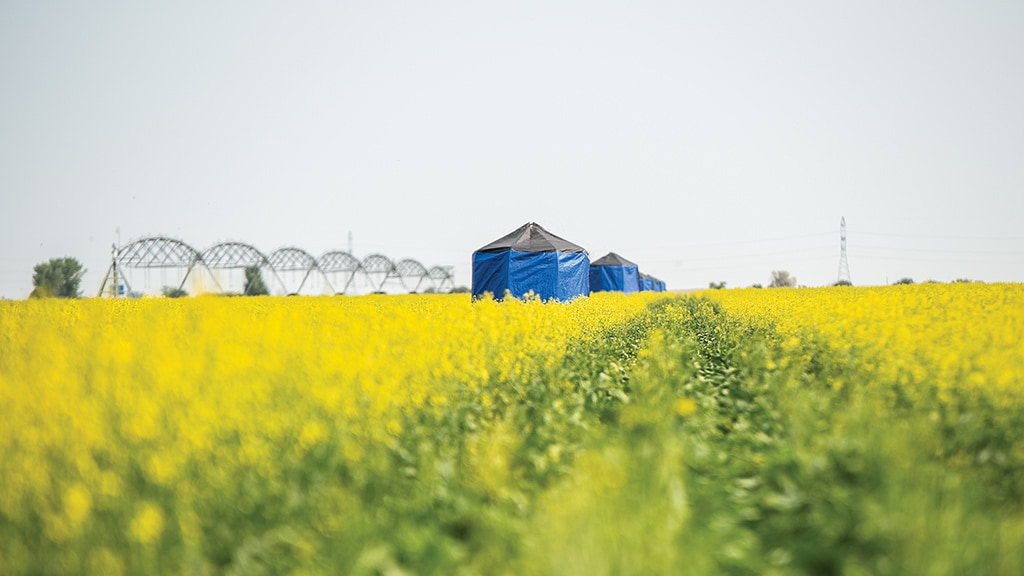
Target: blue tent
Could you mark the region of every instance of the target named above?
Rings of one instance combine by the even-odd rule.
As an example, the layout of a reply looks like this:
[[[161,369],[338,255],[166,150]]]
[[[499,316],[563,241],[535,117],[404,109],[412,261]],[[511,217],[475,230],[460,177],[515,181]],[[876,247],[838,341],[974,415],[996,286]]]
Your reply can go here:
[[[503,298],[507,291],[514,297],[522,297],[531,292],[542,300],[556,299],[560,301],[567,301],[579,296],[589,295],[589,257],[585,249],[549,232],[539,225],[531,222],[526,224],[507,235],[475,251],[472,256],[472,294],[474,299],[490,292],[497,299]]]
[[[641,273],[639,276],[639,289],[642,291],[656,291],[655,284],[655,279],[649,275]]]
[[[664,281],[644,273],[640,273],[639,278],[640,290],[645,291],[662,292],[666,291],[666,285]]]
[[[590,264],[590,271],[589,275],[591,292],[606,291],[620,291],[626,293],[632,293],[640,291],[638,265],[610,251],[610,253]]]

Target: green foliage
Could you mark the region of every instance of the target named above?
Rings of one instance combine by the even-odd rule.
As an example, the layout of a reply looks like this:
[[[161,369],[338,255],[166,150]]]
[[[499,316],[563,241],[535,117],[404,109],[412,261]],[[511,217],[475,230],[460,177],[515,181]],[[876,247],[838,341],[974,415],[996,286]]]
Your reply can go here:
[[[709,288],[712,289],[722,289],[726,288],[726,282],[724,281],[719,282],[715,282],[711,281],[713,282],[709,282]]]
[[[34,267],[33,280],[34,289],[29,297],[33,298],[55,297],[60,298],[77,298],[81,296],[80,283],[85,270],[75,258],[64,257],[51,259],[47,262],[38,264]]]
[[[894,285],[911,285],[915,284],[913,279],[908,277],[904,277],[894,282]]]
[[[771,271],[771,280],[769,287],[773,288],[786,287],[795,287],[797,282],[795,277],[791,276],[789,272],[784,270]]]
[[[680,557],[704,567],[698,573],[755,574],[823,574],[1016,573],[1024,567],[1024,558],[1018,552],[1024,545],[1024,416],[995,407],[987,397],[964,393],[941,399],[939,392],[887,381],[880,385],[860,363],[856,351],[844,356],[810,335],[793,351],[765,327],[755,327],[730,319],[717,305],[696,299],[682,300],[685,321],[668,325],[663,346],[653,347],[645,370],[675,397],[695,399],[697,411],[681,420],[675,434],[685,438],[686,490],[690,506],[688,526],[676,538]],[[685,572],[687,563],[662,566],[661,574]]]
[[[259,266],[249,266],[244,269],[245,276],[244,295],[248,296],[269,295],[269,290],[262,277]]]
[[[547,511],[547,499],[566,490],[566,483],[586,479],[573,477],[577,460],[595,440],[595,435],[618,418],[618,411],[628,401],[629,374],[650,328],[650,318],[645,316],[610,330],[594,341],[580,342],[567,352],[565,361],[543,374],[530,374],[488,386],[488,400],[471,389],[449,399],[443,412],[423,411],[408,415],[401,429],[411,431],[396,440],[378,479],[366,479],[368,505],[383,497],[395,507],[387,514],[393,524],[377,537],[390,544],[378,549],[373,568],[382,571],[395,564],[422,573],[447,574],[463,571],[485,574],[510,563],[524,564],[510,573],[528,573],[539,567],[524,554]],[[491,453],[508,455],[494,461]]]
[[[178,287],[164,286],[161,291],[163,296],[169,298],[179,298],[188,296],[188,292],[182,288]]]
[[[273,478],[258,464],[239,475],[217,476],[215,461],[184,473],[195,486],[194,510],[201,510],[202,550],[187,549],[170,528],[163,544],[167,555],[150,563],[156,572],[285,573],[301,568],[308,573],[381,574],[800,574],[1020,574],[1024,566],[1024,414],[1000,408],[984,395],[877,380],[858,349],[839,351],[810,332],[784,342],[769,325],[753,325],[728,316],[718,304],[697,297],[668,297],[652,305],[645,313],[590,340],[573,343],[564,360],[542,370],[482,381],[479,388],[459,387],[441,402],[400,414],[392,435],[374,442],[325,413],[308,415],[310,422],[323,422],[326,439],[305,452],[292,445],[267,444],[263,458],[275,463]],[[146,482],[140,464],[137,480],[123,489],[159,501],[165,488]],[[153,549],[112,549],[135,562]],[[88,573],[88,567],[70,568],[41,562],[55,571]],[[127,519],[116,519],[110,531],[123,531]],[[189,508],[174,523],[189,521]],[[292,402],[286,390],[278,401]],[[359,458],[346,454],[358,446]]]
[[[449,399],[444,410],[409,414],[390,447],[372,447],[364,466],[325,473],[342,481],[353,498],[344,504],[347,518],[362,517],[339,550],[362,550],[355,563],[370,572],[487,573],[502,565],[510,573],[551,574],[633,573],[652,574],[911,574],[1016,573],[1024,564],[1016,551],[1024,548],[1024,450],[1024,416],[1003,411],[969,394],[944,400],[890,383],[877,387],[856,356],[841,356],[811,336],[792,351],[768,328],[735,321],[707,299],[683,298],[662,300],[647,313],[591,342],[580,342],[553,371],[494,384],[490,402],[470,390]],[[508,456],[490,461],[489,452]]]
[[[832,285],[837,287],[840,286],[853,286],[852,282],[848,281],[850,280],[839,280]]]

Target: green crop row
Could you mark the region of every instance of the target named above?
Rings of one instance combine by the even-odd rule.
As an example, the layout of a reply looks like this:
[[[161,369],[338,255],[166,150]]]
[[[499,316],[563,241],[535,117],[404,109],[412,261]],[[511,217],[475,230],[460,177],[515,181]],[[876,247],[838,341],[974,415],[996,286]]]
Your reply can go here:
[[[637,300],[593,300],[590,304],[488,303],[474,305],[452,298],[428,301],[387,299],[350,303],[265,302],[265,308],[223,309],[216,301],[203,310],[130,309],[119,313],[184,318],[193,333],[219,330],[222,322],[206,323],[209,313],[305,327],[323,333],[295,343],[285,330],[270,332],[279,341],[215,332],[204,345],[185,341],[182,355],[83,336],[80,340],[113,352],[106,360],[84,352],[80,342],[49,341],[56,359],[41,365],[0,357],[7,386],[36,373],[54,377],[53,398],[60,396],[59,368],[78,362],[100,374],[133,376],[106,389],[96,377],[83,379],[76,401],[63,421],[33,414],[48,426],[81,431],[47,440],[44,431],[10,430],[2,449],[35,457],[38,464],[2,463],[5,478],[37,478],[53,487],[19,485],[26,498],[4,500],[0,515],[0,567],[9,573],[176,574],[608,574],[1024,574],[1024,414],[984,387],[932,386],[878,369],[875,351],[855,344],[836,346],[835,335],[793,322],[782,330],[754,314],[738,314],[709,298],[669,296],[563,340],[538,334]],[[354,316],[371,325],[358,338],[392,375],[376,389],[366,372],[376,365],[324,367],[334,346],[356,346],[342,335]],[[166,378],[166,372],[148,370],[153,359],[182,375],[216,375],[214,383],[161,381],[151,421],[137,421],[146,379]],[[351,406],[358,393],[335,398],[335,382],[357,382],[377,404]],[[437,334],[442,317],[455,324],[449,340],[411,339],[401,326]],[[483,354],[496,358],[468,375],[459,365]],[[209,356],[191,369],[180,364],[206,345]],[[210,427],[200,430],[170,426],[178,416]],[[538,337],[532,349],[504,333],[518,325],[520,338]],[[25,323],[1,335],[17,343]],[[89,328],[72,314],[68,330]],[[493,349],[491,332],[501,334],[503,350]],[[188,401],[179,415],[165,404]],[[478,352],[461,354],[458,338]],[[245,350],[262,345],[263,358]]]

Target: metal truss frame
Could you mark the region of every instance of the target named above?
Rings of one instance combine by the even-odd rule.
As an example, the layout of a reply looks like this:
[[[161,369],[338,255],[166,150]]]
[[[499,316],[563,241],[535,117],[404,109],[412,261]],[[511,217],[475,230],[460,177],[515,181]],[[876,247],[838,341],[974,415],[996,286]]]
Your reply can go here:
[[[201,258],[210,270],[247,268],[255,266],[261,270],[269,270],[274,281],[286,292],[287,288],[271,264],[267,256],[253,246],[242,242],[229,241],[216,244],[201,253]]]
[[[342,251],[329,251],[322,255],[319,261],[320,269],[325,275],[332,274],[337,274],[348,275],[345,279],[343,289],[337,294],[343,294],[347,293],[357,273],[363,270],[361,261],[350,253]]]
[[[244,268],[254,266],[270,271],[272,280],[287,294],[299,294],[314,271],[320,274],[327,288],[337,294],[347,294],[357,275],[362,274],[375,292],[382,292],[388,280],[397,279],[404,290],[418,292],[426,281],[439,291],[455,287],[450,266],[435,266],[429,269],[417,260],[408,258],[395,262],[383,254],[373,253],[360,260],[350,253],[342,251],[327,251],[318,259],[300,248],[284,246],[267,255],[245,242],[228,241],[216,244],[201,252],[181,240],[165,236],[149,236],[133,240],[121,247],[113,246],[111,264],[100,288],[98,296],[120,296],[119,287],[123,282],[127,295],[134,292],[124,271],[139,269],[166,268],[184,269],[185,273],[177,289],[183,289],[187,280],[197,269],[206,268],[218,292],[224,292],[212,270]],[[282,276],[282,272],[302,272],[302,279],[295,291],[291,292]],[[328,275],[340,275],[344,286],[340,292],[336,292]]]
[[[286,286],[284,291],[290,295],[296,295],[300,293],[311,273],[315,271],[320,273],[328,287],[333,293],[333,288],[314,257],[302,249],[294,247],[284,247],[276,250],[268,256],[269,265],[276,273],[293,271],[304,272],[302,280],[295,291],[290,293]]]
[[[381,254],[375,253],[367,256],[362,260],[361,265],[363,271],[366,276],[368,281],[375,292],[381,292],[385,283],[392,278],[400,278],[393,262],[385,256]],[[377,277],[380,278],[379,282],[375,281]]]
[[[192,247],[181,240],[163,236],[151,236],[137,239],[122,247],[114,247],[111,266],[100,288],[100,296],[105,291],[107,283],[112,280],[112,288],[116,294],[119,282],[123,281],[129,294],[133,291],[128,279],[124,274],[124,269],[175,268],[185,268],[185,273],[177,289],[183,289],[186,281],[197,266],[206,267],[200,253]]]
[[[430,278],[434,283],[434,288],[439,292],[443,292],[446,288],[450,290],[454,289],[454,279],[451,273],[451,267],[443,266],[434,266],[427,271]]]
[[[403,259],[395,264],[395,270],[403,286],[407,290],[415,293],[419,291],[421,285],[425,280],[429,280],[428,270],[419,261],[412,259]],[[416,283],[414,287],[410,288],[405,279],[415,279]]]

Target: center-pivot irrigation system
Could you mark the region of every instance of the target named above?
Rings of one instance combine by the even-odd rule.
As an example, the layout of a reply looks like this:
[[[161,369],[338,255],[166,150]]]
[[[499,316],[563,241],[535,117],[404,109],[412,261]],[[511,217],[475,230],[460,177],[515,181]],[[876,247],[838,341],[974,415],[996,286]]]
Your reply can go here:
[[[172,292],[242,294],[259,279],[271,295],[298,295],[389,293],[430,291],[447,292],[455,288],[451,266],[426,267],[415,259],[404,259],[396,262],[381,254],[371,254],[361,259],[345,251],[327,251],[319,259],[297,247],[283,247],[266,255],[251,245],[240,242],[221,242],[201,252],[182,241],[170,237],[152,236],[134,240],[123,246],[113,246],[111,263],[99,292],[100,297],[129,297]]]

